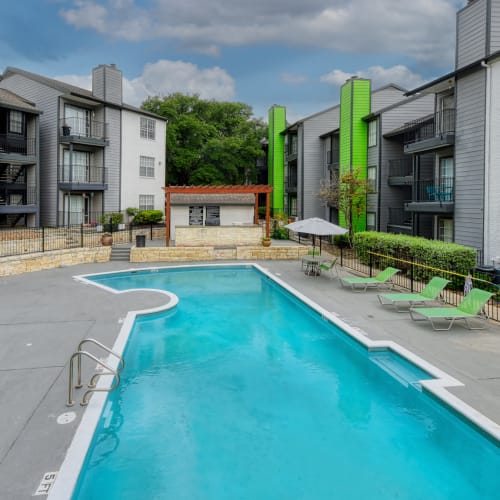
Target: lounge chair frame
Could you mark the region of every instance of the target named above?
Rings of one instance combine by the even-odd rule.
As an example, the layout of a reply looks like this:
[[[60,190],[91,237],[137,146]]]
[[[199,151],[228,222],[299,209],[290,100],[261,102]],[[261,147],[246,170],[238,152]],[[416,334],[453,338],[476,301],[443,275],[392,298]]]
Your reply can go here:
[[[441,293],[450,281],[444,278],[438,277],[433,277],[420,293],[402,293],[378,294],[378,299],[381,305],[386,306],[393,306],[397,312],[407,312],[412,307],[416,305],[423,305],[434,302],[436,305],[441,304],[445,301]]]
[[[338,257],[337,257],[330,260],[319,265],[318,267],[321,273],[325,272],[329,274],[329,278],[332,279],[333,272],[334,273],[335,273],[338,279],[339,275],[339,272],[337,267]]]
[[[417,321],[428,320],[435,331],[446,331],[450,330],[454,323],[459,320],[462,320],[467,328],[471,330],[481,330],[486,328],[486,324],[488,317],[484,307],[493,294],[493,293],[478,289],[472,289],[457,307],[447,307],[427,308],[411,307],[409,312],[412,320]],[[479,326],[475,326],[470,322],[480,320]],[[447,326],[440,326],[443,321],[448,321]]]
[[[364,292],[369,288],[373,288],[384,289],[382,288],[392,289],[395,284],[392,279],[396,273],[400,272],[400,270],[392,267],[388,267],[373,277],[348,277],[339,279],[343,287],[349,287],[356,292]]]

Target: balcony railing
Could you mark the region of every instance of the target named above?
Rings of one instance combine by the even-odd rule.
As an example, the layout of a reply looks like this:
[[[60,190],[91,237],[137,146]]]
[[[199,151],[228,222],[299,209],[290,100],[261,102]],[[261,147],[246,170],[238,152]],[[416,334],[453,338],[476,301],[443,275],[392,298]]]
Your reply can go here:
[[[104,184],[106,181],[106,169],[103,167],[76,163],[72,165],[59,165],[58,172],[58,182],[64,183],[81,184]]]
[[[327,151],[327,165],[338,166],[339,162],[339,149],[332,149],[334,150]]]
[[[405,177],[412,176],[413,174],[412,159],[409,157],[406,158],[389,160],[389,174],[388,172],[389,177]]]
[[[25,156],[30,155],[35,155],[36,149],[36,138],[14,137],[10,134],[0,134],[0,153],[12,154],[16,154]]]
[[[440,137],[446,135],[453,135],[455,132],[455,109],[446,109],[427,116],[410,122],[405,125],[405,134],[404,139],[405,145],[411,144],[429,139]]]
[[[448,177],[436,182],[434,179],[430,180],[420,180],[416,182],[415,189],[415,197],[413,201],[420,202],[437,202],[441,203],[446,202],[454,202],[454,178]]]
[[[411,212],[407,212],[402,208],[395,208],[389,207],[389,215],[388,224],[391,225],[410,227],[412,226],[412,216]]]
[[[106,124],[92,119],[79,118],[73,117],[59,119],[59,126],[60,136],[65,137],[90,138],[91,139],[104,140],[107,136]]]
[[[0,189],[0,206],[17,206],[32,205],[36,204],[37,200],[37,192],[35,187],[29,187],[23,190],[12,190],[8,188],[4,188]]]

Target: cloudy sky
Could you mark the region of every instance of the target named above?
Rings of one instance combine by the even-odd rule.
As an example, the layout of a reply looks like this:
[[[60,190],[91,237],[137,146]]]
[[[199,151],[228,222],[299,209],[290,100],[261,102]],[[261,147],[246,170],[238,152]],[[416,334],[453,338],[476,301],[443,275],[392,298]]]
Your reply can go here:
[[[21,0],[8,2],[2,9],[0,20],[0,70],[13,66],[89,88],[91,69],[99,64],[115,63],[124,75],[124,102],[138,106],[149,95],[166,95],[173,92],[195,93],[206,99],[240,101],[251,105],[256,117],[267,118],[267,109],[274,104],[286,105],[289,122],[339,103],[339,85],[352,75],[372,78],[374,88],[392,82],[410,89],[452,70],[454,61],[456,11],[465,5],[466,0]]]

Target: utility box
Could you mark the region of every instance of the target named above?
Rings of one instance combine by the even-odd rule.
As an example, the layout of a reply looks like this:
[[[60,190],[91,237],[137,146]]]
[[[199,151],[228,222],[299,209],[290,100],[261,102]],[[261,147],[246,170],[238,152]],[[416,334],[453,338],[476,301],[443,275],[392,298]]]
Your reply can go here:
[[[146,246],[146,236],[144,235],[136,235],[136,247],[140,247],[142,248]]]

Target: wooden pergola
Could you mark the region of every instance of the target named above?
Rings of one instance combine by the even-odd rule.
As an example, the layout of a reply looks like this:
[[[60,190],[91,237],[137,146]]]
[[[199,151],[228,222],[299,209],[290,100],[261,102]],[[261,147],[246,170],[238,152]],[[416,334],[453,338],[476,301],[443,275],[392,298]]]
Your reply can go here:
[[[258,224],[258,194],[266,193],[266,202],[265,233],[268,238],[270,235],[270,194],[273,190],[273,187],[268,185],[235,185],[219,186],[206,185],[204,186],[167,186],[162,188],[165,192],[166,239],[166,246],[169,247],[170,237],[171,203],[171,194],[201,194],[205,195],[210,194],[255,194],[254,219],[254,224]]]

